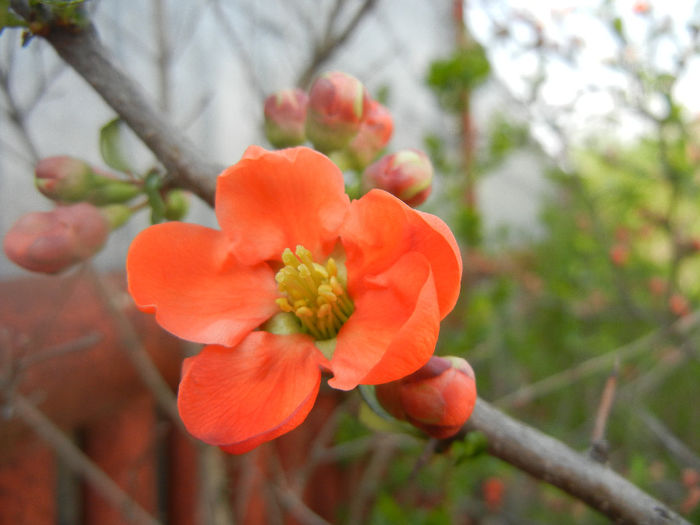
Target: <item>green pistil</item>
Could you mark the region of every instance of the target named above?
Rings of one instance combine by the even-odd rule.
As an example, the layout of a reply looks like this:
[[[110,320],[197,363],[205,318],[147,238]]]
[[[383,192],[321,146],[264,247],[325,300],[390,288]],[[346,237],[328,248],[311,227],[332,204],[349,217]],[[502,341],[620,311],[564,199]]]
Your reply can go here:
[[[301,323],[303,330],[317,340],[325,340],[334,338],[342,326],[348,319],[354,310],[354,306],[348,295],[344,285],[339,278],[337,265],[333,258],[329,258],[324,265],[315,262],[310,251],[299,244],[294,254],[288,247],[282,254],[282,260],[285,265],[275,276],[281,296],[276,301],[282,311],[294,313]]]

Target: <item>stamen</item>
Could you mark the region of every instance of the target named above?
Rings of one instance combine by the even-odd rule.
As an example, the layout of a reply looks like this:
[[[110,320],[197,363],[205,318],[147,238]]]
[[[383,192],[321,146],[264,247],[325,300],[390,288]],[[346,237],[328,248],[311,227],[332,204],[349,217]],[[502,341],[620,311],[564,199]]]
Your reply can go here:
[[[285,266],[278,271],[275,278],[282,296],[275,301],[283,312],[293,312],[301,323],[303,330],[318,340],[332,339],[353,312],[354,306],[338,276],[338,265],[334,259],[329,258],[324,265],[314,262],[311,251],[298,244],[294,253],[288,248],[281,254]]]

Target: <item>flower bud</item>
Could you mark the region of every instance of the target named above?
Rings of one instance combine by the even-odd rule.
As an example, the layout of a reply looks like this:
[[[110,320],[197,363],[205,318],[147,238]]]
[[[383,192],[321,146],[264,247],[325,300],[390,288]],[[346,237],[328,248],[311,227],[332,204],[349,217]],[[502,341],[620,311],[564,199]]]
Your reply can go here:
[[[164,215],[167,220],[174,221],[178,221],[183,219],[189,210],[189,201],[187,192],[177,189],[168,192],[166,195],[164,200],[165,204],[165,211]]]
[[[358,132],[362,121],[368,112],[370,100],[367,92],[363,84],[353,76],[340,72],[330,72],[322,75],[316,79],[310,89],[306,125],[306,133],[308,138],[319,151],[326,153],[344,148]]]
[[[49,212],[37,212],[26,214],[16,221],[5,236],[3,244],[4,251],[9,259],[27,270],[51,274],[59,272],[94,255],[102,247],[110,232],[110,223],[97,207],[87,203],[79,203],[71,206],[60,206]]]
[[[383,157],[365,169],[362,178],[363,191],[368,191],[373,188],[379,188],[391,193],[411,206],[417,206],[423,203],[430,194],[432,187],[433,169],[430,160],[426,154],[418,150],[406,149]]]
[[[349,157],[351,163],[355,169],[362,170],[373,161],[390,140],[393,132],[393,121],[389,110],[378,102],[374,101],[370,101],[369,109],[366,117],[361,124],[358,132],[347,147],[346,151]]]
[[[40,192],[52,200],[64,202],[76,202],[82,200],[93,185],[94,174],[89,164],[79,159],[67,156],[55,156],[41,159],[35,167],[35,183]]]
[[[376,398],[390,414],[400,420],[406,421],[435,438],[442,439],[447,438],[457,433],[472,413],[476,400],[476,387],[473,370],[465,359],[454,357],[441,357],[433,356],[423,367],[414,373],[397,381],[375,386]]]
[[[299,89],[286,89],[271,95],[265,100],[264,109],[265,122],[264,127],[265,134],[270,143],[277,148],[291,147],[302,144],[305,140],[305,131],[306,111],[308,99],[306,93]]]

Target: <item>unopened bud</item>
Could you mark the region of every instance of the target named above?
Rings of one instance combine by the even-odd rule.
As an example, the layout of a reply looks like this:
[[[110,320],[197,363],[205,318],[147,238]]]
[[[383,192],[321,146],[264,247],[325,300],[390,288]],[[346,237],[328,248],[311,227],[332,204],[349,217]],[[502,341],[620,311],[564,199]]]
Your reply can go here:
[[[365,87],[359,80],[348,74],[340,72],[330,72],[322,75],[315,80],[309,92],[306,126],[306,133],[308,138],[318,150],[327,153],[344,148],[358,132],[369,108],[370,99]]]
[[[373,188],[379,188],[391,193],[411,206],[418,206],[426,200],[432,190],[433,168],[427,155],[419,150],[407,149],[383,157],[368,167],[364,172],[362,178],[363,191],[368,191]]]
[[[33,212],[20,217],[5,235],[3,247],[8,258],[27,270],[44,273],[57,273],[77,263],[87,259],[99,251],[109,235],[110,223],[97,207],[87,203],[79,203],[71,206],[60,206],[49,212]]]
[[[302,144],[306,140],[305,127],[308,97],[305,92],[299,89],[286,89],[278,92],[266,98],[264,105],[265,124],[264,128],[266,137],[273,146],[277,148],[291,147]]]
[[[186,215],[189,209],[189,201],[187,192],[178,189],[169,191],[164,199],[165,205],[165,211],[164,215],[167,220],[176,221],[183,219]]]
[[[90,165],[79,159],[67,156],[56,156],[40,159],[35,168],[35,183],[40,192],[50,199],[61,202],[76,202],[82,200],[87,193],[92,188],[94,176]]]
[[[473,370],[465,359],[454,357],[441,357],[433,356],[423,367],[414,373],[397,381],[375,386],[376,398],[386,410],[397,419],[405,421],[422,430],[432,437],[440,439],[448,438],[458,432],[472,413],[476,400],[476,385]]]
[[[359,171],[363,169],[372,162],[387,144],[392,136],[393,130],[393,121],[389,110],[378,102],[374,101],[370,101],[369,111],[360,126],[358,133],[347,146],[346,151],[353,167]]]

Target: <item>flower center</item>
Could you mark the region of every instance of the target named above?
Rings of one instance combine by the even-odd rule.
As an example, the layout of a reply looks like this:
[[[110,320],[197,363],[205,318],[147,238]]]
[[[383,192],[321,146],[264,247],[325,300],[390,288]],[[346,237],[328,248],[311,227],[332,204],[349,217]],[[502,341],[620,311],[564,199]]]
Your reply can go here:
[[[318,340],[332,339],[353,312],[354,306],[338,274],[338,266],[333,258],[329,258],[324,265],[315,262],[310,251],[298,244],[295,254],[287,247],[282,254],[282,260],[285,265],[277,273],[275,277],[280,293],[284,296],[275,300],[282,311],[294,313],[301,323],[303,330]]]

